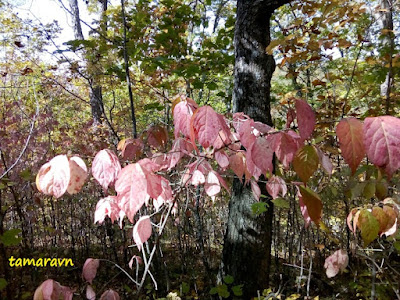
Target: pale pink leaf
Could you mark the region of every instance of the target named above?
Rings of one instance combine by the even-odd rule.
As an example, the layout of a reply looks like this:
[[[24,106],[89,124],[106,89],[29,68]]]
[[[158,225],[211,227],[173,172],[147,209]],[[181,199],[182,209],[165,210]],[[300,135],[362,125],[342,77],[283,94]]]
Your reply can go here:
[[[97,259],[88,258],[85,262],[82,271],[82,276],[85,280],[91,284],[92,284],[93,279],[96,277],[97,270],[99,266],[100,261]]]
[[[140,209],[150,198],[147,191],[148,185],[146,176],[142,168],[138,162],[134,164],[130,164],[122,169],[115,184],[115,189],[117,192],[119,204],[120,208],[124,211],[129,220],[132,222],[135,215]]]
[[[143,262],[141,257],[136,255],[133,255],[131,259],[128,264],[128,265],[130,269],[133,269],[133,264],[135,261],[136,265],[138,265],[143,263]]]
[[[220,191],[221,190],[220,183],[216,174],[214,171],[212,171],[208,173],[205,185],[205,190],[208,196],[212,197],[218,194]]]
[[[118,176],[118,175],[121,170],[121,166],[117,156],[111,151],[107,149],[103,149],[97,153],[93,161],[92,166],[92,172],[93,176],[106,191],[110,185],[113,185]]]
[[[96,206],[94,223],[100,222],[99,223],[99,225],[103,223],[106,216],[110,218],[112,223],[119,218],[120,209],[117,203],[118,199],[116,196],[109,196],[107,197],[99,200]]]
[[[48,300],[59,299],[59,297],[61,293],[61,286],[58,282],[51,279],[48,279],[42,283],[35,291],[33,298],[33,300]]]
[[[203,173],[199,170],[194,170],[193,175],[192,173],[191,183],[192,185],[197,186],[200,184],[204,184],[205,182],[205,177]]]
[[[150,218],[149,216],[143,216],[139,218],[139,219],[136,223],[133,229],[133,238],[139,250],[141,250],[142,246],[150,237],[152,233],[152,227],[151,223]]]
[[[256,137],[254,134],[254,120],[250,119],[248,119],[241,123],[241,124],[238,131],[240,139],[241,144],[248,150],[254,143],[256,139]]]
[[[384,116],[380,117],[370,117],[365,119],[364,124],[364,143],[367,155],[373,164],[384,169],[388,176],[391,177],[396,170],[400,167],[400,119],[390,116]]]
[[[96,296],[96,294],[91,285],[88,285],[86,288],[86,299],[91,300],[95,300]]]
[[[82,159],[76,156],[73,157],[69,159],[70,175],[70,180],[68,185],[67,192],[70,194],[75,194],[79,192],[83,186],[88,176],[88,173],[86,165]]]
[[[251,183],[251,187],[254,198],[258,201],[259,201],[261,194],[261,190],[257,182],[253,180],[251,180],[250,183]]]
[[[317,151],[319,159],[319,161],[323,169],[330,175],[332,174],[333,170],[333,165],[331,161],[327,155],[325,155],[319,147],[315,147]]]
[[[111,289],[106,291],[101,295],[100,300],[120,300],[120,298],[119,294],[115,291]]]
[[[225,132],[227,136],[230,135],[230,131],[228,127],[223,118],[218,114],[209,106],[204,106],[197,109],[194,113],[191,120],[191,140],[194,145],[196,138],[202,147],[207,148],[214,144],[215,141],[219,135],[220,130],[221,131]]]
[[[229,158],[224,151],[216,151],[214,155],[216,160],[220,167],[224,170],[229,166]]]
[[[246,167],[245,172],[246,178],[246,182],[248,182],[248,175],[253,176],[258,182],[258,180],[262,173],[261,169],[257,167],[254,163],[252,157],[252,153],[251,148],[246,151]],[[249,172],[246,172],[246,168],[247,170]]]
[[[287,191],[287,187],[285,182],[281,177],[273,175],[268,181],[266,184],[266,189],[273,199],[275,199],[279,197],[279,193],[281,193],[282,198],[283,197],[286,195]]]
[[[328,278],[331,278],[335,276],[340,272],[338,271],[344,271],[348,265],[349,259],[347,252],[341,249],[336,251],[330,256],[325,260],[324,268],[326,269],[326,274]]]
[[[47,195],[51,195],[57,198],[61,197],[67,190],[70,179],[70,168],[68,159],[66,155],[58,155],[48,162],[41,167],[37,175],[36,182],[37,187],[39,191]]]
[[[342,155],[344,159],[351,168],[353,175],[365,155],[364,138],[363,126],[362,122],[354,118],[349,118],[347,119],[342,119],[339,123],[336,128],[336,132],[339,142],[339,146],[341,150]]]
[[[301,139],[304,140],[308,139],[312,134],[314,130],[316,122],[316,120],[315,113],[307,102],[301,99],[295,99],[295,107],[297,116],[297,120]]]
[[[161,177],[161,181],[162,193],[158,197],[157,199],[153,199],[153,204],[156,211],[158,211],[161,206],[165,203],[169,202],[173,200],[172,190],[169,181],[163,177]]]

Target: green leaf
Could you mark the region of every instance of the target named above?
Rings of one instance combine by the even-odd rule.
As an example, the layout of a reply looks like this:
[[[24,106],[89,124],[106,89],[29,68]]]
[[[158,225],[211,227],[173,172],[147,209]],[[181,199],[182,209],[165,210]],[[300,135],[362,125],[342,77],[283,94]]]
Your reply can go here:
[[[295,171],[303,182],[306,183],[308,180],[314,173],[317,169],[319,164],[319,157],[317,152],[313,146],[309,145],[305,145],[305,146],[299,149],[295,155],[293,162],[293,166]]]
[[[228,298],[230,295],[230,293],[229,293],[227,285],[223,284],[222,285],[218,285],[217,289],[218,291],[218,295],[223,298]]]
[[[1,182],[0,183],[0,190],[4,189],[5,187],[6,189],[6,185]]]
[[[19,244],[21,240],[22,239],[16,236],[22,231],[19,229],[12,229],[7,231],[1,236],[0,237],[0,241],[6,246],[14,246]]]
[[[237,285],[232,287],[232,291],[235,296],[240,297],[243,295],[243,284],[239,285]]]
[[[396,241],[393,245],[397,252],[398,253],[400,253],[400,241]]]
[[[368,183],[367,183],[363,191],[363,196],[367,199],[368,199],[372,198],[375,194],[376,190],[376,186],[374,182],[370,182]]]
[[[233,276],[229,275],[228,275],[224,277],[223,280],[226,284],[231,284],[235,281],[234,280]]]
[[[267,211],[267,206],[269,205],[265,202],[255,202],[257,203],[253,203],[251,209],[252,207],[252,210],[253,214],[257,216]]]
[[[182,282],[181,287],[182,294],[186,294],[190,291],[190,287],[188,283],[184,282]]]
[[[26,181],[29,181],[33,179],[33,177],[30,169],[26,169],[22,171],[21,171],[19,175],[20,175],[20,177]]]
[[[282,208],[288,208],[290,207],[289,203],[286,199],[282,198],[277,198],[270,201],[274,204],[275,207]]]
[[[7,286],[7,282],[4,278],[0,278],[0,291],[1,291]]]
[[[213,289],[212,287],[209,293],[212,295],[214,295],[218,293],[218,291],[217,287],[213,287]]]
[[[313,222],[316,224],[319,224],[322,214],[322,202],[318,194],[311,190],[311,189],[300,186],[300,191],[304,205],[307,207],[308,214]]]
[[[367,246],[374,240],[378,237],[379,231],[380,226],[378,221],[367,209],[363,209],[360,213],[358,221],[358,223],[360,226],[361,232],[361,236],[364,242],[364,245]]]

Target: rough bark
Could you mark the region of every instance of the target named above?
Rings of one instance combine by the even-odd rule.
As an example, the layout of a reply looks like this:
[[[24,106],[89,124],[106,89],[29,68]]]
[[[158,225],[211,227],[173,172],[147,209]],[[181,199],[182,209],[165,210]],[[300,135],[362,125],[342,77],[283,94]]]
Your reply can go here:
[[[76,39],[83,40],[84,38],[81,25],[79,9],[78,2],[77,0],[70,0],[69,2],[71,11],[72,13],[72,19],[73,23],[74,35]]]
[[[272,125],[272,120],[270,110],[270,83],[275,64],[273,57],[266,54],[265,50],[270,41],[270,18],[274,10],[289,1],[274,1],[238,0],[234,42],[235,46],[235,62],[233,104],[233,112],[243,112],[258,121]],[[232,195],[229,206],[229,214],[225,236],[221,270],[223,275],[233,275],[236,284],[243,284],[243,299],[249,299],[257,294],[257,290],[261,290],[268,287],[270,263],[270,254],[272,238],[272,223],[273,207],[271,203],[267,212],[257,217],[252,212],[252,204],[256,202],[249,186],[243,186],[237,178],[234,180]],[[260,185],[262,193],[266,196],[265,184]]]

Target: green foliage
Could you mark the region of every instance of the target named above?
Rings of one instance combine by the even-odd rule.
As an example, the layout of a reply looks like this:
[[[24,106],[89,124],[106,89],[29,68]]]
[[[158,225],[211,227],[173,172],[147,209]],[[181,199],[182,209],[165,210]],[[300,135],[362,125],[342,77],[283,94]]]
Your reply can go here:
[[[14,246],[18,245],[21,241],[21,238],[17,236],[21,233],[21,230],[19,229],[11,229],[6,231],[5,231],[1,237],[0,235],[0,242],[4,244],[4,246]]]

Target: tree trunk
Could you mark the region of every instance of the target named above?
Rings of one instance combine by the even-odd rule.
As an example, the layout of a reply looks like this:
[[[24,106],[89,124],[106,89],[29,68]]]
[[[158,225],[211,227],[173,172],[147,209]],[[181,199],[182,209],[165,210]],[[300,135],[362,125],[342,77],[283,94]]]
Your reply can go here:
[[[93,121],[93,125],[96,126],[102,123],[103,106],[102,97],[102,91],[101,86],[97,84],[95,78],[97,74],[92,74],[93,78],[89,81],[90,89],[90,103]],[[75,39],[84,40],[84,38],[81,26],[81,22],[79,12],[78,0],[69,0],[72,15],[74,31]],[[107,9],[107,5],[105,0],[102,2],[103,14],[105,13],[104,9]]]
[[[237,0],[237,14],[234,43],[235,47],[235,60],[233,106],[234,112],[243,112],[258,121],[272,126],[272,120],[270,110],[270,83],[275,64],[273,57],[266,54],[265,50],[270,41],[270,18],[274,10],[289,1],[275,1]],[[249,186],[243,186],[237,178],[233,181],[233,189],[229,207],[229,214],[225,236],[221,271],[222,275],[233,275],[236,284],[243,284],[243,299],[248,299],[256,295],[257,291],[268,287],[269,280],[270,256],[272,237],[272,225],[273,205],[269,203],[268,212],[257,217],[252,212],[252,204],[256,202]],[[262,194],[267,195],[265,184],[260,185]]]
[[[383,49],[383,56],[387,58],[388,65],[389,65],[385,80],[380,86],[381,92],[381,96],[385,98],[385,112],[388,116],[390,113],[390,101],[391,103],[390,95],[392,91],[394,82],[393,73],[393,56],[395,45],[395,36],[393,30],[393,0],[380,0],[382,30],[384,30],[383,35],[382,45]]]

